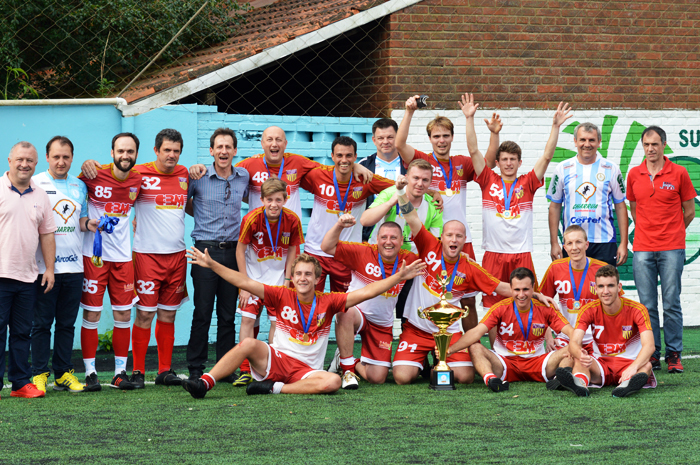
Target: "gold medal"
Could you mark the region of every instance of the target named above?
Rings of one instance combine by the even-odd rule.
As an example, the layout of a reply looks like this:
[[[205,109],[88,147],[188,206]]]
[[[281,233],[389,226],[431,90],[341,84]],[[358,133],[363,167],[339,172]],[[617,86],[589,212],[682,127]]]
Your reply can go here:
[[[452,292],[448,291],[443,295],[445,295],[445,299],[450,300],[454,299],[453,298],[453,296]]]
[[[309,342],[309,337],[308,333],[304,333],[303,337],[303,341],[305,342]]]
[[[575,301],[574,304],[574,309],[577,310],[581,307],[581,305],[580,301]]]
[[[101,257],[96,256],[92,256],[92,258],[91,260],[94,266],[95,266],[98,268],[102,268],[103,266],[103,262]]]
[[[453,193],[452,189],[449,189],[449,188],[445,190],[445,195],[449,197],[453,195]]]

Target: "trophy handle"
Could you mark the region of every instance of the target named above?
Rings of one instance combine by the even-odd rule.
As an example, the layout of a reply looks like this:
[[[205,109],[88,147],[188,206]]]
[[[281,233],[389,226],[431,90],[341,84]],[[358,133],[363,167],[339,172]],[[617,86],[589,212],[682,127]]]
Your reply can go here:
[[[423,307],[418,307],[417,311],[420,318],[424,319],[428,318],[425,315]]]

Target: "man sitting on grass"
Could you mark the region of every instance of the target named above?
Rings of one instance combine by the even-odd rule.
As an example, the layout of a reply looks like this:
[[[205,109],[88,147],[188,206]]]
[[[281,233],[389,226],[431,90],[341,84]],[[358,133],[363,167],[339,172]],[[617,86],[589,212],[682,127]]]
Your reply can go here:
[[[277,325],[272,345],[252,338],[247,338],[231,350],[207,373],[197,380],[183,380],[183,386],[194,398],[203,398],[219,379],[224,378],[234,372],[245,359],[249,360],[253,377],[257,381],[247,385],[246,394],[267,394],[274,393],[307,394],[333,393],[341,387],[340,376],[322,370],[332,319],[336,313],[343,312],[364,301],[386,292],[401,282],[414,277],[426,267],[421,260],[406,266],[404,261],[399,272],[383,280],[372,283],[363,288],[347,293],[328,293],[316,292],[315,287],[323,270],[315,258],[303,253],[295,259],[292,269],[292,281],[295,289],[265,285],[253,280],[214,261],[205,249],[204,254],[193,247],[188,253],[189,262],[212,270],[228,282],[259,297],[265,305],[270,305],[277,310]]]

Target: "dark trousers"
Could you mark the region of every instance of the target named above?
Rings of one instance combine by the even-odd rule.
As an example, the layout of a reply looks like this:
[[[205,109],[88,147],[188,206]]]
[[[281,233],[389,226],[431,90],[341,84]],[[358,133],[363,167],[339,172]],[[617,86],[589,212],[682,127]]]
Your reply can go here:
[[[402,320],[402,325],[407,319],[404,315],[404,308],[406,304],[407,298],[409,294],[413,284],[413,279],[411,279],[406,281],[403,288],[398,296],[396,306],[395,308],[396,318]]]
[[[7,330],[9,325],[9,363],[8,378],[12,385],[12,390],[19,390],[30,382],[31,372],[29,361],[31,332],[36,290],[34,283],[25,283],[17,280],[6,278],[0,278],[0,390],[5,371],[5,350],[7,338]]]
[[[55,284],[51,291],[45,294],[44,289],[41,285],[42,275],[39,276],[35,284],[36,288],[36,300],[34,308],[34,320],[31,332],[32,374],[36,375],[49,372],[48,363],[50,354],[51,328],[55,320],[54,339],[54,351],[52,359],[52,366],[55,378],[60,378],[64,373],[73,369],[71,358],[74,339],[75,324],[77,319],[82,291],[83,273],[63,273],[55,275]]]
[[[226,281],[211,270],[192,264],[191,273],[194,289],[194,309],[190,337],[187,349],[187,359],[189,371],[204,371],[208,353],[208,335],[216,300],[217,327],[216,354],[216,361],[220,360],[225,354],[235,346],[235,314],[239,289]],[[236,259],[236,242],[229,249],[219,249],[212,247],[206,247],[197,241],[194,246],[201,251],[207,248],[212,259],[233,270],[238,270]]]
[[[617,267],[616,259],[617,249],[617,242],[612,242],[610,243],[590,243],[586,253],[587,257],[596,259],[605,262],[610,265]],[[562,254],[563,258],[567,258],[568,254],[562,246]]]

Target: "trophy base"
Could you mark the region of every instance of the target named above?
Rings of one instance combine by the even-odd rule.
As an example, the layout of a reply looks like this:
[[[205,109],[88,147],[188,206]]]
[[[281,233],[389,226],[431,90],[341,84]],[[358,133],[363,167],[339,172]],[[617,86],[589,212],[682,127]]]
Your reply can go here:
[[[454,373],[452,370],[444,371],[438,371],[432,368],[431,372],[431,376],[430,389],[439,391],[442,390],[455,390]]]

